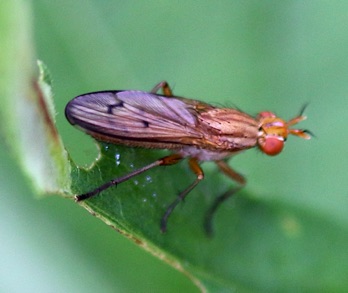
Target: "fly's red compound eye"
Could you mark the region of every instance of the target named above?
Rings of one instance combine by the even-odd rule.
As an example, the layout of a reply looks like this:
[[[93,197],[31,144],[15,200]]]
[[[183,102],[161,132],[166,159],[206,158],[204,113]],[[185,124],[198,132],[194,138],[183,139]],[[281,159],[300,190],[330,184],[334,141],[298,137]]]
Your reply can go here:
[[[263,138],[260,138],[258,142],[259,144],[259,148],[266,154],[270,156],[274,156],[280,153],[282,150],[284,146],[284,140],[282,137],[272,136],[267,136]]]

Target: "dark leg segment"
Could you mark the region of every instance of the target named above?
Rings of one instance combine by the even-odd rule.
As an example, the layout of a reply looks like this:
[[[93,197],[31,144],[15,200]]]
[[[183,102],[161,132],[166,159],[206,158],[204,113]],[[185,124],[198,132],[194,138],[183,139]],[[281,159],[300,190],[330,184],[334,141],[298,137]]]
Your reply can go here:
[[[220,206],[223,202],[230,198],[230,197],[236,193],[245,185],[246,181],[244,177],[240,174],[235,171],[224,161],[216,161],[216,163],[222,172],[231,179],[239,183],[241,185],[240,186],[229,190],[215,199],[213,203],[206,213],[204,220],[204,226],[206,233],[211,237],[213,233],[212,222],[213,217],[216,211]]]
[[[204,222],[204,228],[208,236],[212,236],[213,234],[213,229],[212,225],[213,217],[216,211],[220,206],[223,202],[239,191],[242,187],[238,187],[229,190],[215,199],[213,203],[208,210],[205,215]]]
[[[189,165],[191,169],[196,175],[197,176],[194,182],[193,182],[183,191],[179,194],[175,201],[170,204],[161,220],[161,230],[163,233],[166,232],[168,219],[171,214],[175,208],[180,202],[184,200],[186,196],[190,193],[204,177],[204,175],[203,171],[199,165],[197,159],[193,158],[192,157],[189,161]]]
[[[163,166],[172,165],[178,163],[182,158],[183,157],[177,154],[173,154],[168,156],[167,156],[156,161],[148,165],[134,171],[121,177],[112,180],[87,193],[75,196],[75,200],[76,202],[84,200],[92,197],[107,189],[112,186],[117,185],[132,178],[133,177],[142,173],[157,166]]]

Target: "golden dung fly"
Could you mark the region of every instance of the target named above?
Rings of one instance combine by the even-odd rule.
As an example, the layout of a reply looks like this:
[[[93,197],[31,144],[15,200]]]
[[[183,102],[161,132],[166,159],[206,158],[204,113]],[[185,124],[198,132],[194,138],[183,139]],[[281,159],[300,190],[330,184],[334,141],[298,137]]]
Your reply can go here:
[[[188,163],[196,178],[192,183],[177,196],[176,200],[169,205],[161,220],[161,231],[166,232],[168,218],[174,209],[205,176],[200,166],[202,161],[214,161],[220,170],[230,178],[238,183],[240,187],[230,190],[216,198],[212,206],[207,212],[205,219],[205,229],[211,234],[211,220],[212,216],[221,203],[231,196],[241,187],[245,185],[245,179],[227,164],[226,159],[240,152],[257,146],[264,153],[271,156],[277,155],[282,151],[285,141],[290,134],[306,139],[310,139],[310,132],[305,130],[291,128],[296,124],[307,118],[302,113],[289,121],[285,121],[269,111],[262,112],[255,118],[236,109],[228,108],[219,108],[200,101],[174,96],[167,82],[161,82],[152,89],[151,93],[133,90],[93,92],[78,96],[68,103],[65,110],[66,117],[70,123],[80,128],[95,139],[106,142],[134,147],[161,149],[171,149],[172,154],[159,159],[152,163],[130,173],[112,180],[87,193],[75,196],[76,201],[84,200],[96,195],[110,187],[121,183],[135,176],[155,167],[172,165],[177,163],[184,158],[188,158]],[[163,96],[156,93],[162,88]]]

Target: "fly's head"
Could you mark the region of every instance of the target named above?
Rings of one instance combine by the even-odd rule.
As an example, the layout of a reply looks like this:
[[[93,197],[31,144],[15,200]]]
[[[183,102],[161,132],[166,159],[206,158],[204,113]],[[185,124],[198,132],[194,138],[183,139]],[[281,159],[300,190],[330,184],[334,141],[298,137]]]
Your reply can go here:
[[[302,110],[300,115],[288,121],[286,121],[278,117],[272,112],[265,111],[258,114],[257,119],[259,123],[258,140],[257,138],[258,146],[261,151],[268,155],[273,156],[278,154],[282,151],[285,142],[289,134],[295,135],[304,139],[310,139],[311,137],[310,132],[306,130],[290,128],[294,125],[306,119],[306,116],[302,115]]]

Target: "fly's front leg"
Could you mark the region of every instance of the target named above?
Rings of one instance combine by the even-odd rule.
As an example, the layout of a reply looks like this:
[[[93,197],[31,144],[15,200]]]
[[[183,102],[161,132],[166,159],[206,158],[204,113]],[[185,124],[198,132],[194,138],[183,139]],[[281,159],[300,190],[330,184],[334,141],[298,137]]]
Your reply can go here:
[[[219,168],[226,176],[235,181],[242,187],[246,184],[246,180],[244,176],[235,171],[224,161],[217,161],[215,162]]]
[[[161,88],[162,90],[162,91],[165,96],[172,97],[173,95],[172,91],[169,85],[166,81],[163,81],[159,83],[151,90],[151,94],[152,93],[156,94]]]
[[[166,232],[168,219],[171,214],[176,206],[182,201],[183,201],[190,191],[196,187],[199,182],[204,179],[204,175],[203,171],[199,165],[197,159],[193,158],[189,159],[189,165],[192,171],[196,174],[196,178],[194,182],[193,182],[184,190],[179,194],[175,201],[170,204],[161,220],[161,230],[163,233]]]
[[[159,166],[163,166],[172,165],[178,163],[182,158],[182,156],[177,154],[173,154],[168,156],[167,156],[160,159],[152,163],[134,171],[123,176],[113,179],[110,181],[104,184],[89,192],[80,195],[76,195],[75,198],[76,202],[84,200],[92,197],[109,188],[109,187],[117,185],[130,179],[133,177],[145,172],[146,171],[155,167]]]
[[[241,189],[246,183],[246,181],[244,177],[240,174],[235,171],[224,161],[216,161],[216,163],[220,170],[227,176],[231,179],[239,183],[240,186],[231,189],[226,192],[215,199],[213,203],[209,209],[206,213],[204,221],[204,226],[206,233],[210,236],[213,234],[212,221],[214,215],[216,211],[220,206],[223,202],[229,198]]]

